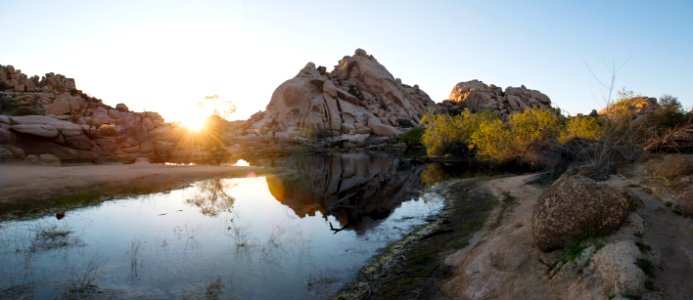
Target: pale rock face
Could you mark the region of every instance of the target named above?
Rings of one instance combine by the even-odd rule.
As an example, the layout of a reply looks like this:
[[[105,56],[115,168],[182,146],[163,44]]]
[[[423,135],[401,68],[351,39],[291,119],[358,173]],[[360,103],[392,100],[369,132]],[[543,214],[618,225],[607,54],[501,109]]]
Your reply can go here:
[[[250,119],[252,128],[259,132],[281,132],[292,131],[307,132],[313,135],[338,137],[344,135],[372,134],[377,136],[394,137],[401,133],[398,120],[406,120],[409,124],[418,122],[423,114],[430,108],[435,107],[433,102],[422,90],[399,83],[379,62],[359,48],[354,55],[344,57],[331,73],[327,73],[324,67],[316,67],[313,63],[309,63],[293,78],[280,85],[274,92],[265,112]]]
[[[465,82],[460,82],[453,87],[448,99],[441,104],[446,110],[457,112],[467,109],[473,112],[478,112],[484,110],[489,110],[497,112],[505,120],[509,114],[521,112],[529,108],[544,108],[552,110],[550,98],[544,94],[536,90],[527,89],[526,87],[508,87],[505,91],[501,88],[494,85],[487,85],[478,79]]]
[[[21,133],[28,134],[38,136],[40,137],[53,138],[57,137],[59,132],[55,126],[48,124],[32,124],[30,125],[15,125],[11,126],[11,130]]]

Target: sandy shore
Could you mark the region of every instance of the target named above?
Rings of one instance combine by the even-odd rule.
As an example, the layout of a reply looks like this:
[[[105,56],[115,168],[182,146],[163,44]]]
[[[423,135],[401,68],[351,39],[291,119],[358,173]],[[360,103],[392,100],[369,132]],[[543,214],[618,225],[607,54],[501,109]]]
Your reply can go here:
[[[34,204],[46,204],[57,197],[91,193],[97,193],[107,196],[111,196],[161,191],[180,186],[186,185],[193,181],[206,178],[221,177],[238,177],[253,176],[271,171],[267,168],[247,167],[239,166],[177,165],[147,164],[113,164],[91,165],[57,166],[47,166],[16,164],[0,164],[0,209],[21,205]]]

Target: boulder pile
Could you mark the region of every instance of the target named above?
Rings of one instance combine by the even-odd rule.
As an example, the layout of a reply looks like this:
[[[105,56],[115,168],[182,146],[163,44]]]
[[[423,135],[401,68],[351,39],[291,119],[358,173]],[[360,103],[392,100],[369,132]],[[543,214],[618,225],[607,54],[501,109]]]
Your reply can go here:
[[[509,87],[504,90],[492,84],[488,85],[478,80],[473,80],[465,82],[460,82],[454,86],[449,96],[449,99],[444,101],[440,104],[444,110],[453,113],[458,113],[468,108],[471,112],[478,112],[484,110],[496,111],[505,120],[509,114],[521,112],[528,108],[542,108],[551,109],[551,101],[549,97],[537,90],[527,89],[524,85],[520,87]]]
[[[64,162],[89,162],[112,161],[133,162],[139,157],[146,157],[152,160],[166,160],[175,149],[180,135],[171,124],[166,124],[161,116],[154,112],[131,112],[125,104],[117,104],[115,108],[105,104],[100,100],[89,96],[77,89],[74,80],[58,74],[49,73],[41,78],[37,76],[29,77],[13,67],[0,65],[0,160],[25,160],[30,163],[44,161],[38,158],[50,155]],[[56,164],[55,159],[51,159],[50,164]]]
[[[402,83],[400,79],[395,78],[374,57],[363,50],[357,49],[353,56],[345,56],[331,72],[327,72],[325,67],[316,67],[313,63],[309,63],[293,78],[283,83],[275,90],[265,111],[256,114],[249,119],[250,126],[257,134],[283,141],[305,143],[316,140],[329,140],[342,143],[349,148],[380,143],[397,136],[405,129],[416,125],[429,108],[435,108],[434,101],[416,85],[410,86]]]

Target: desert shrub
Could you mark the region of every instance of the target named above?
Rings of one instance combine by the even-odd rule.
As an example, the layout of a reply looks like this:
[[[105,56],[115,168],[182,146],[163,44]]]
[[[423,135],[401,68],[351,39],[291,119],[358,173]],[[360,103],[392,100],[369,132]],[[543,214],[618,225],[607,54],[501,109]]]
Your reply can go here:
[[[554,144],[562,128],[560,119],[555,113],[545,109],[537,108],[533,108],[510,116],[507,123],[503,123],[500,119],[493,120],[482,123],[477,131],[472,134],[472,143],[476,151],[479,158],[499,163],[503,163],[515,159],[521,159],[527,155],[530,151],[549,148]]]
[[[646,163],[645,168],[646,171],[649,176],[654,179],[666,181],[670,181],[680,177],[693,174],[693,156],[680,154],[671,154],[659,158],[650,160]]]
[[[424,129],[419,127],[413,127],[403,133],[399,136],[400,141],[404,143],[409,147],[415,147],[422,146],[422,137],[424,133]]]
[[[467,153],[491,162],[502,163],[515,159],[521,159],[530,151],[553,147],[562,127],[560,118],[554,112],[544,109],[537,108],[526,110],[521,113],[510,115],[508,122],[504,122],[496,115],[489,112],[483,112],[472,114],[468,109],[458,116],[442,115],[428,115],[423,122],[427,127],[423,136],[423,143],[429,155],[442,156],[440,155]]]
[[[481,123],[476,131],[473,132],[471,137],[472,147],[476,152],[477,157],[486,160],[490,160],[500,162],[506,161],[513,157],[513,153],[511,137],[511,133],[508,127],[499,119],[489,120]]]
[[[674,127],[686,121],[686,116],[683,107],[676,97],[668,95],[664,95],[658,100],[659,107],[648,119],[648,125],[661,129]]]
[[[547,148],[554,144],[562,128],[561,120],[556,113],[542,108],[533,108],[510,116],[508,121],[511,131],[513,148],[521,153],[525,153],[530,150]]]
[[[460,114],[455,116],[444,114],[437,115],[430,113],[424,116],[421,121],[426,127],[422,137],[422,143],[426,147],[428,155],[436,156],[451,155],[457,155],[461,154],[470,156],[472,147],[470,147],[472,134],[477,131],[481,124],[498,118],[495,114],[488,112],[471,113],[468,109]]]
[[[583,116],[577,116],[569,119],[566,123],[558,138],[559,143],[565,144],[574,139],[581,139],[585,140],[596,141],[600,139],[602,134],[603,129],[597,117]]]
[[[118,133],[116,126],[111,124],[104,124],[100,126],[99,126],[97,130],[97,134],[100,136],[116,136]]]

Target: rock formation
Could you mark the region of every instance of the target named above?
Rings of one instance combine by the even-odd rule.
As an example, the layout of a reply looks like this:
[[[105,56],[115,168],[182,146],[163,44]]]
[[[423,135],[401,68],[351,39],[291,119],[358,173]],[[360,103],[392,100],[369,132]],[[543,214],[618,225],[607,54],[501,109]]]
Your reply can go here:
[[[629,203],[628,198],[622,193],[612,188],[581,176],[563,176],[541,195],[535,207],[532,219],[532,226],[534,241],[541,250],[548,251],[563,247],[582,238],[609,233],[619,228],[628,215]]]
[[[309,63],[293,78],[280,85],[274,92],[266,110],[255,115],[249,121],[252,128],[262,135],[275,135],[278,140],[303,142],[317,138],[328,138],[345,143],[349,146],[357,146],[372,142],[379,137],[396,137],[405,128],[414,126],[428,109],[434,107],[433,101],[417,86],[408,86],[392,76],[372,55],[368,55],[365,50],[357,49],[353,56],[345,56],[329,74],[324,67],[316,67],[313,63]]]
[[[89,96],[77,89],[74,80],[58,74],[50,73],[41,78],[37,76],[29,77],[13,67],[0,65],[0,160],[24,160],[28,154],[27,163],[44,161],[35,159],[43,154],[49,154],[63,161],[82,162],[114,161],[133,162],[139,157],[146,157],[156,161],[166,161],[177,148],[181,135],[171,124],[165,124],[161,116],[153,112],[131,112],[125,104],[117,104],[115,108],[105,104],[100,100]],[[55,164],[56,160],[51,158],[50,163]]]
[[[518,88],[514,87],[509,87],[504,90],[492,84],[488,85],[478,80],[472,80],[465,82],[460,82],[453,87],[448,100],[443,101],[440,105],[449,112],[458,113],[465,109],[469,109],[473,112],[488,110],[497,111],[502,118],[506,119],[509,114],[520,112],[528,108],[532,108],[537,107],[551,109],[551,101],[548,96],[536,90],[527,89],[524,85]]]

